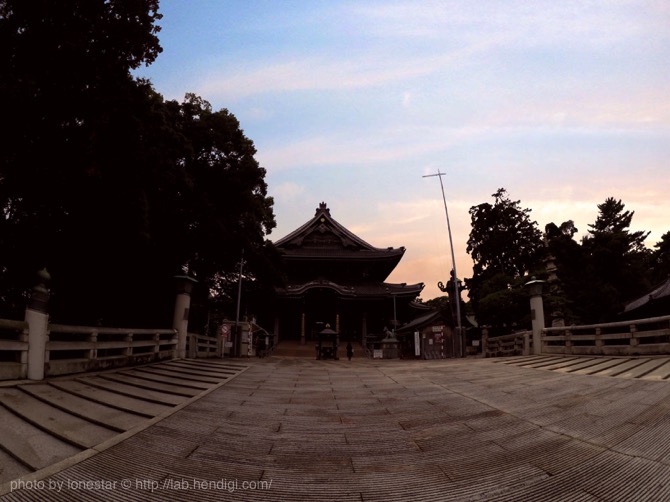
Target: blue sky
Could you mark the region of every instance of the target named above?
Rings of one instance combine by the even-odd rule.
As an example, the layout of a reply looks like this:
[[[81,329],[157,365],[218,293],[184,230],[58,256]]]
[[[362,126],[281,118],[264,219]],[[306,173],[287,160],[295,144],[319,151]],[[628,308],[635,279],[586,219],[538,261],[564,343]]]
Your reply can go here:
[[[632,230],[651,230],[648,245],[653,246],[670,227],[670,3],[665,0],[407,1],[161,0],[160,40],[164,51],[152,66],[139,70],[165,98],[182,100],[186,92],[194,92],[218,109],[227,108],[238,118],[246,135],[255,142],[259,163],[266,168],[269,194],[274,197],[277,227],[268,237],[274,242],[311,218],[319,202],[326,201],[334,218],[376,247],[406,246],[407,252],[388,282],[425,282],[424,300],[440,295],[435,283],[446,280],[452,263],[444,210],[438,179],[422,176],[443,171],[459,277],[471,277],[473,264],[465,249],[470,229],[469,207],[493,200],[491,195],[502,186],[541,226],[573,219],[582,236],[597,217],[597,206],[610,196],[622,200],[634,214]]]

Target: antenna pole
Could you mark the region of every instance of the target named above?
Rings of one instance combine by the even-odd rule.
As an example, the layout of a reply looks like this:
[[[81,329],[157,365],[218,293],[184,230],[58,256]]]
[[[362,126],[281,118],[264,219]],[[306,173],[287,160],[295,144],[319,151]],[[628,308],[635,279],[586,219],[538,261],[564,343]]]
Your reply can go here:
[[[457,277],[457,273],[454,250],[451,229],[445,194],[442,180],[442,176],[446,175],[446,173],[441,173],[438,168],[437,174],[424,175],[423,178],[432,177],[438,177],[440,183],[444,206],[447,223],[448,232],[451,254],[452,259],[454,291],[456,307],[457,326],[458,330],[458,336],[461,337],[461,329],[460,296]],[[461,353],[464,350],[463,343],[461,343]]]

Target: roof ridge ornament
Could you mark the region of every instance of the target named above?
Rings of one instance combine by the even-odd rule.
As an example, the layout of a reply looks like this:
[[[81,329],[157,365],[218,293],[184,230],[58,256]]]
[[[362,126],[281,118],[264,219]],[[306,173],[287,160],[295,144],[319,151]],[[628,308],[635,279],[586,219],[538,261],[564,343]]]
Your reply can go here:
[[[316,210],[316,212],[315,216],[319,214],[321,212],[325,212],[329,217],[330,215],[330,210],[325,202],[321,202]]]

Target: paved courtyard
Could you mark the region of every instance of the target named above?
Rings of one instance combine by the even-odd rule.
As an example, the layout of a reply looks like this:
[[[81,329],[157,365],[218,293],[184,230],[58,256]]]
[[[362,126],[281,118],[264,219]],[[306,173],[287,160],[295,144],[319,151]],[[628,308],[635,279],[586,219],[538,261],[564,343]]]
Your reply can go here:
[[[486,359],[419,361],[319,361],[308,358],[273,357],[248,361],[249,367],[221,386],[116,444],[94,451],[65,467],[42,471],[15,482],[0,500],[328,500],[347,501],[434,500],[559,501],[670,500],[670,382],[561,372]]]

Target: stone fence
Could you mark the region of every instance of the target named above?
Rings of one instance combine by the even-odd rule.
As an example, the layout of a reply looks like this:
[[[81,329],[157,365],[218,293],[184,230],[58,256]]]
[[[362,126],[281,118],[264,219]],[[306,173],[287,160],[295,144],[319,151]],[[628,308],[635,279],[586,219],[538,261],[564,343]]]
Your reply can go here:
[[[0,380],[25,379],[40,380],[46,376],[52,376],[108,369],[117,367],[148,363],[177,357],[178,343],[178,331],[173,329],[141,329],[76,326],[48,323],[45,332],[30,332],[29,322],[0,319]]]
[[[508,356],[527,355],[531,354],[532,335],[532,331],[525,331],[494,337],[488,337],[485,333],[482,337],[483,353],[485,357],[501,357]]]
[[[670,316],[589,325],[543,328],[541,332],[541,349],[534,354],[551,355],[592,355],[615,356],[662,355],[670,354]],[[519,355],[529,355],[533,353],[532,330],[490,338],[484,335],[482,341],[485,357],[497,357]]]
[[[0,380],[26,378],[28,365],[28,323],[24,321],[20,321],[0,319]]]
[[[209,336],[188,332],[188,317],[190,305],[190,295],[195,280],[185,276],[177,276],[177,292],[172,329],[145,329],[75,326],[50,323],[47,310],[49,294],[46,284],[50,278],[46,271],[40,271],[40,282],[33,290],[23,321],[0,319],[0,380],[26,379],[41,380],[46,377],[142,364],[168,359],[185,358],[222,357],[230,344],[224,336]],[[239,322],[240,340],[250,348],[243,355],[251,355],[252,340],[255,332],[267,334],[263,329],[251,322]]]
[[[129,365],[148,363],[165,359],[172,359],[176,357],[178,334],[175,329],[134,329],[72,326],[56,324],[49,324],[45,355],[45,374],[51,376],[89,371],[94,371]]]
[[[591,355],[626,356],[670,354],[670,316],[665,316],[638,320],[625,321],[591,325],[546,328],[542,330],[542,354]]]
[[[188,333],[187,338],[186,352],[189,358],[197,358],[222,357],[224,352],[224,340],[222,337],[201,335],[196,333]]]

